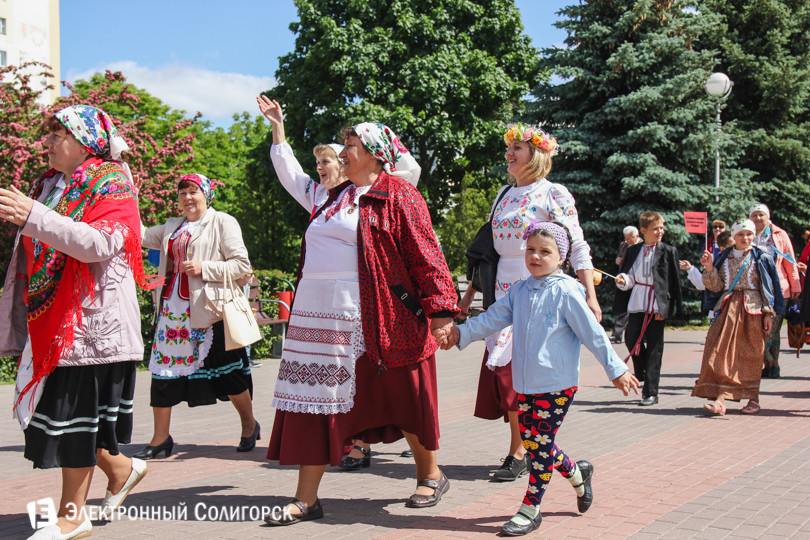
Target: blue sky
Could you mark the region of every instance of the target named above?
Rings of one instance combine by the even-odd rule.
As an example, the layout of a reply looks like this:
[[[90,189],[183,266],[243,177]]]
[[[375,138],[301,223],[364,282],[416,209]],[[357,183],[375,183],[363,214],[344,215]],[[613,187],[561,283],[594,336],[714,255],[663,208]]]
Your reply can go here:
[[[136,3],[105,0],[62,0],[61,5],[61,60],[62,78],[72,81],[106,69],[121,70],[132,83],[147,90],[173,107],[192,113],[198,110],[217,125],[228,125],[232,114],[246,110],[255,113],[254,95],[273,86],[279,57],[293,50],[295,40],[288,24],[299,19],[292,0],[195,0],[140,0]],[[517,0],[527,34],[535,46],[542,48],[562,44],[566,33],[552,26],[557,10],[577,0]]]

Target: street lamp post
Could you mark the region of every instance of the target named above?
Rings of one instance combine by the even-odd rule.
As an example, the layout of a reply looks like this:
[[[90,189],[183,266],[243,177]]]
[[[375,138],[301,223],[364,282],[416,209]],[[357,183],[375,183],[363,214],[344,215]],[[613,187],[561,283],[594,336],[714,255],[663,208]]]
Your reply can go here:
[[[726,74],[717,72],[711,75],[705,83],[705,89],[708,94],[714,97],[718,97],[717,104],[717,128],[719,132],[722,129],[721,116],[721,103],[730,93],[734,84]],[[720,150],[718,141],[716,152],[715,175],[716,201],[719,202],[720,172]]]

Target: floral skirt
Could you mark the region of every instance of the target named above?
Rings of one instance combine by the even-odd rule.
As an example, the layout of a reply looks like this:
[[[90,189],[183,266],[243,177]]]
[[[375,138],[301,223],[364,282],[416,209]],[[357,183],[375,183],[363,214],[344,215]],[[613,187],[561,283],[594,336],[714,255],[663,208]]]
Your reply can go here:
[[[218,401],[229,401],[228,396],[240,394],[246,390],[253,394],[253,388],[248,355],[245,348],[225,351],[224,323],[220,321],[208,328],[211,335],[211,348],[200,367],[192,375],[169,377],[152,374],[150,406],[155,407],[171,407],[185,401],[191,407],[214,404]]]
[[[166,377],[174,377],[192,374],[202,365],[211,347],[213,337],[210,328],[196,329],[192,328],[190,322],[190,305],[189,300],[181,298],[178,292],[180,283],[175,283],[170,296],[163,304],[158,322],[156,326],[154,340],[150,357],[149,370],[155,375]]]
[[[762,315],[749,314],[745,309],[743,291],[735,291],[726,301],[721,314],[712,324],[707,334],[700,375],[691,395],[714,400],[721,396],[731,401],[746,399],[758,401],[765,341],[762,324]]]

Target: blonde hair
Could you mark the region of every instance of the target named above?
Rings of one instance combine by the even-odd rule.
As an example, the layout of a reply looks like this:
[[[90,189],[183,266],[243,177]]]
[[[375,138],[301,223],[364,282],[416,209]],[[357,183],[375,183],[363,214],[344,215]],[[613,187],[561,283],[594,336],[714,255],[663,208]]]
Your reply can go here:
[[[552,156],[548,153],[535,147],[532,143],[522,142],[528,146],[532,155],[530,159],[521,171],[522,175],[526,177],[530,177],[536,179],[533,181],[541,180],[547,177],[552,168]]]
[[[333,148],[326,144],[317,144],[313,149],[313,153],[315,157],[319,157],[325,155],[330,157],[334,156],[335,158],[339,160],[339,158],[337,154]]]

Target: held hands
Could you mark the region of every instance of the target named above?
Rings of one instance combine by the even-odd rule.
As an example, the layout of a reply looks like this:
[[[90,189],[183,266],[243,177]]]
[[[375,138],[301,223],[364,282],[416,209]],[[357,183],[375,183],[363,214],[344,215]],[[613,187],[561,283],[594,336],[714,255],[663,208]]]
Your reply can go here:
[[[706,270],[713,270],[713,255],[708,251],[704,251],[702,256],[700,260],[701,265],[703,265]]]
[[[804,273],[806,273],[807,269],[807,265],[805,263],[799,262],[796,265],[799,272]]]
[[[626,283],[626,281],[623,275],[624,274],[620,274],[615,278],[614,282],[619,285],[624,286]]]
[[[189,276],[199,276],[202,274],[201,263],[200,261],[184,261],[181,265],[180,270]]]
[[[430,328],[434,338],[442,350],[447,350],[455,345],[459,340],[459,332],[452,318],[441,318],[439,319],[431,319],[431,323]]]
[[[639,382],[628,370],[624,374],[616,378],[612,382],[617,388],[623,392],[624,396],[628,396],[631,389],[636,393],[634,394],[639,394],[638,388],[639,386]]]
[[[685,271],[687,271],[691,269],[693,265],[687,260],[680,260],[679,262],[679,266],[680,270]]]
[[[19,226],[23,226],[26,222],[33,206],[33,200],[14,187],[12,185],[10,190],[0,188],[0,218]]]
[[[766,334],[770,333],[772,329],[773,325],[772,317],[768,314],[767,313],[763,313],[763,332]]]

